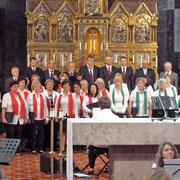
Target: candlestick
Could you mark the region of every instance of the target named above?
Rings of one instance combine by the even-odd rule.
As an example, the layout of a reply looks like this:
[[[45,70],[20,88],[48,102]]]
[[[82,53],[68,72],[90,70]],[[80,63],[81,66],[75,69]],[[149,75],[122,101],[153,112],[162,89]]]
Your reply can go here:
[[[47,54],[45,54],[45,59],[44,57],[45,64],[45,68],[47,65]]]
[[[85,43],[85,51],[87,48],[87,43]]]
[[[101,50],[103,50],[103,43],[101,43]]]
[[[156,54],[156,68],[158,68],[158,58]]]
[[[55,62],[55,54],[53,54],[53,59]]]
[[[70,62],[72,62],[72,54],[70,54]]]
[[[64,54],[62,54],[62,67],[64,67]]]
[[[118,57],[116,53],[115,58],[115,63],[117,63],[118,59],[117,61]]]
[[[106,43],[106,50],[108,50],[108,43]]]
[[[133,63],[135,63],[134,54],[133,56]]]

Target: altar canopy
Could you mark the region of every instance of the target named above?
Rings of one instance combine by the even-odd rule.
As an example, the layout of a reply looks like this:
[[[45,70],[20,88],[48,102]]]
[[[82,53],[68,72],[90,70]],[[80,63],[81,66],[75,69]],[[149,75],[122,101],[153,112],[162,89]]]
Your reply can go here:
[[[157,72],[158,61],[157,56],[157,27],[158,23],[157,0],[147,0],[142,2],[141,0],[59,0],[27,0],[26,12],[27,22],[27,64],[29,63],[28,59],[30,56],[34,56],[38,59],[40,67],[45,68],[49,58],[56,60],[56,67],[63,71],[69,61],[75,61],[78,68],[86,63],[86,57],[91,54],[95,56],[95,64],[101,67],[104,63],[104,58],[107,53],[113,56],[113,64],[118,67],[119,65],[119,56],[126,56],[128,59],[128,65],[131,65],[135,69],[139,68],[143,59],[147,58],[150,63],[150,67],[154,69]]]

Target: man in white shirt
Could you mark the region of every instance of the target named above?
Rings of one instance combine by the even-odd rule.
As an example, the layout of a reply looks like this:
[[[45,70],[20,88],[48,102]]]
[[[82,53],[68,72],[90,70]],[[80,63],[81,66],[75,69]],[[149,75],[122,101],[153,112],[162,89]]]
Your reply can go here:
[[[94,115],[93,114],[93,118],[104,119],[102,120],[106,119],[108,120],[110,119],[114,119],[112,120],[116,119],[119,120],[119,117],[113,113],[112,114],[111,107],[111,101],[109,97],[107,96],[102,96],[99,101],[99,105],[101,109],[101,111]],[[89,151],[88,155],[89,159],[90,169],[88,173],[89,175],[93,175],[94,173],[94,169],[95,161],[97,157],[97,156],[96,152],[99,151],[103,152],[108,154],[108,148],[92,146],[93,145],[89,145]]]

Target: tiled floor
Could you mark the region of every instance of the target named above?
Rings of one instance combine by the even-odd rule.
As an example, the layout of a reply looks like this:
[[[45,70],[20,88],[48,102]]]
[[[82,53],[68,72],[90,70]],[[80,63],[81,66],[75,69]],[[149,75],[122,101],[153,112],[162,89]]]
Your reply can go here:
[[[24,153],[25,154],[20,154],[20,156],[15,156],[10,166],[3,166],[3,168],[5,172],[8,179],[9,180],[46,180],[50,179],[50,175],[40,171],[40,156],[39,154],[33,155],[32,154]],[[74,155],[74,159],[76,166],[77,166],[81,169],[87,164],[88,160],[87,154],[83,151],[79,152],[75,152]],[[95,169],[95,175],[100,170],[103,164],[102,164],[100,159],[97,159]],[[106,173],[102,173],[99,178],[101,180],[107,180],[108,178],[108,174]],[[96,177],[94,175],[93,177],[89,179],[96,179]],[[73,178],[77,180],[83,178]],[[87,173],[88,169],[84,172]],[[55,180],[60,178],[54,178]],[[64,179],[66,179],[65,176]]]

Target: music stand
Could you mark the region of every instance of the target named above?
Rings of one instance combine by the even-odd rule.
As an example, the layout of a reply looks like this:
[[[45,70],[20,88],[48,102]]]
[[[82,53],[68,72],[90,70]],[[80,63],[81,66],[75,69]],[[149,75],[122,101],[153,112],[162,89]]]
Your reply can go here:
[[[164,159],[164,169],[165,169],[171,173],[172,175],[172,179],[175,180],[179,180],[180,178],[180,159]]]
[[[156,97],[151,97],[153,106],[153,117],[164,118],[160,120],[167,119],[169,117],[174,118],[175,116],[175,112],[177,109],[177,105],[176,101],[174,97],[162,96],[154,96]]]
[[[6,139],[0,138],[0,164],[3,165],[10,165],[13,158],[16,152],[21,140],[19,139]]]

